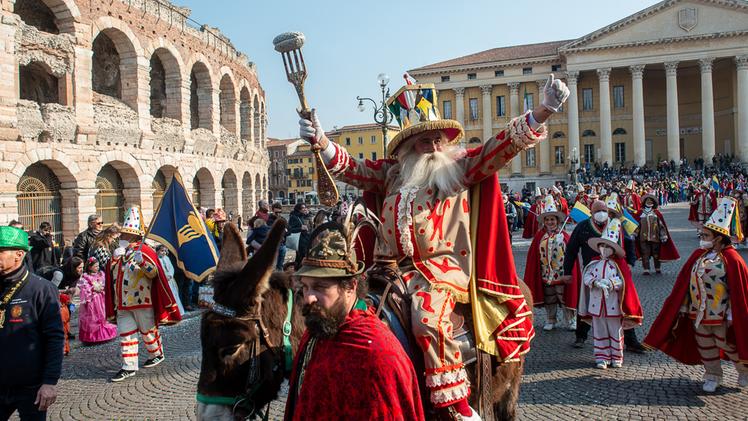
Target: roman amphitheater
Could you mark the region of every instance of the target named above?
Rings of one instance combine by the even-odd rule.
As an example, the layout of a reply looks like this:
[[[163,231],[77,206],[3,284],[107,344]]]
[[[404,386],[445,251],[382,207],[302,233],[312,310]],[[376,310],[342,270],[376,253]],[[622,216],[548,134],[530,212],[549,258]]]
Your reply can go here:
[[[85,227],[88,214],[101,213],[105,223],[121,220],[125,208],[133,204],[140,205],[148,221],[173,174],[178,170],[196,205],[205,208],[221,207],[236,214],[253,214],[256,200],[267,195],[266,99],[254,65],[217,29],[191,21],[189,10],[161,0],[1,0],[0,43],[0,224],[17,218],[29,229],[35,229],[42,220],[52,222],[58,239],[69,239]]]

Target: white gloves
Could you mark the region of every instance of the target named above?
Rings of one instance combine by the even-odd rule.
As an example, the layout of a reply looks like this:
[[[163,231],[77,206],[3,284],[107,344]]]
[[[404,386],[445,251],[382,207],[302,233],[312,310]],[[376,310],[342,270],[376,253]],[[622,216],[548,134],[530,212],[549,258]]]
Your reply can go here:
[[[668,241],[668,237],[666,236],[661,236],[660,239],[661,243],[666,243]]]
[[[594,281],[593,285],[603,290],[604,297],[608,297],[608,296],[610,292],[613,288],[613,286],[612,282],[608,279],[601,279]]]
[[[545,107],[554,112],[558,112],[561,106],[567,99],[570,94],[569,90],[565,83],[560,80],[555,78],[553,74],[551,74],[544,88],[544,98],[542,104]]]
[[[321,126],[321,124],[316,114],[316,110],[312,108],[311,115],[311,120],[305,119],[303,118],[299,120],[300,132],[299,131],[300,137],[312,144],[317,144],[324,136],[325,138],[325,133]]]
[[[143,257],[142,252],[140,251],[136,251],[133,255],[133,260],[135,263],[142,264],[144,260]]]
[[[114,258],[117,258],[122,256],[125,255],[126,251],[126,249],[122,247],[119,247],[114,250],[113,255]]]

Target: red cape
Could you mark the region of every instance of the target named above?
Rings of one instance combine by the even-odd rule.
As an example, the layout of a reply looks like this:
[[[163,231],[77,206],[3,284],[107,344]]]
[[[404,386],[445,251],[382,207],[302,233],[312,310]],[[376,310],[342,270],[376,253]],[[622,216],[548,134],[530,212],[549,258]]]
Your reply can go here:
[[[689,215],[688,220],[691,221],[698,221],[698,200],[697,203],[690,205]],[[717,197],[715,192],[709,192],[710,200],[712,209],[717,209]],[[699,191],[695,191],[693,194],[694,197],[703,193],[703,192]]]
[[[143,244],[140,250],[142,252],[144,259],[149,261],[157,267],[158,272],[158,276],[152,280],[151,291],[151,297],[152,307],[154,314],[154,320],[157,326],[177,323],[182,319],[182,315],[180,314],[174,297],[172,293],[157,254],[149,245]],[[116,318],[114,285],[115,281],[112,277],[113,264],[118,264],[122,260],[112,258],[108,263],[105,271],[106,311],[106,317],[110,320]],[[139,243],[135,243],[130,246],[134,248],[139,247]]]
[[[290,390],[285,412],[285,420],[423,420],[424,416],[420,396],[418,380],[411,361],[396,338],[382,322],[370,310],[354,310],[347,316],[338,333],[332,339],[320,339],[316,343],[304,374],[300,391],[296,391],[299,377],[300,359],[306,354],[299,351],[295,357],[290,383]],[[310,340],[309,334],[305,331],[298,350],[305,350]]]
[[[619,306],[623,315],[623,329],[630,329],[643,323],[643,312],[638,295],[637,291],[633,282],[631,270],[624,258],[616,256],[610,259],[616,264],[624,281],[624,286],[619,292]],[[601,259],[599,255],[591,260],[590,264]],[[582,316],[583,320],[587,321],[591,320],[591,316]],[[583,306],[587,304],[580,302],[579,305]],[[584,286],[579,287],[584,289]]]
[[[533,238],[538,231],[539,227],[537,217],[537,204],[532,204],[529,212],[524,222],[523,234],[522,237],[526,239]]]
[[[670,295],[666,300],[661,310],[644,341],[645,345],[658,349],[680,362],[691,365],[701,365],[702,361],[697,346],[693,321],[686,315],[680,313],[681,306],[689,293],[691,269],[695,263],[706,251],[702,249],[696,249],[682,268],[677,278]],[[727,341],[736,345],[738,357],[742,362],[748,362],[748,267],[738,252],[732,246],[722,250],[722,257],[726,266],[727,279],[733,322],[727,333]]]
[[[660,211],[654,208],[654,211],[667,233],[668,239],[665,243],[660,245],[659,257],[660,261],[671,261],[678,260],[680,257],[678,250],[674,243],[664,218]],[[635,241],[637,259],[641,259],[641,245],[637,238]],[[641,217],[643,213],[643,210],[641,210],[634,215],[634,217],[639,224],[641,223]]]
[[[534,306],[544,306],[544,284],[541,277],[541,265],[539,249],[539,245],[545,232],[541,229],[535,236],[530,246],[527,257],[525,269],[524,281],[532,291]],[[576,311],[578,303],[579,293],[578,289],[580,284],[578,266],[574,265],[571,282],[565,284],[563,299],[565,307]],[[568,243],[570,234],[564,231],[563,234],[565,243]]]
[[[640,212],[642,208],[641,197],[637,194],[632,192],[627,195],[626,195],[621,199],[622,203],[621,203],[623,207],[626,207],[625,203],[624,203],[629,196],[631,197],[633,202],[633,206],[632,210],[636,213]]]
[[[566,214],[567,215],[569,214],[569,210],[568,201],[563,197],[559,197],[558,200],[560,211]]]

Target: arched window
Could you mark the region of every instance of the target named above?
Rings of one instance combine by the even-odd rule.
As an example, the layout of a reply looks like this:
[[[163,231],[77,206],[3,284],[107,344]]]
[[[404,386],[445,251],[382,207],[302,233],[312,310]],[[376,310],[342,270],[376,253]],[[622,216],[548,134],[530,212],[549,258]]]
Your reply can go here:
[[[153,192],[152,196],[153,200],[153,207],[155,213],[162,199],[166,189],[167,184],[165,174],[159,169],[156,174],[152,183]]]
[[[45,64],[36,62],[32,62],[27,65],[23,65],[19,66],[20,99],[34,101],[40,104],[47,103],[59,103],[58,78],[51,74],[49,67]]]
[[[480,139],[481,138],[476,137],[472,137],[468,142],[468,144],[478,144],[482,143]]]
[[[41,0],[15,0],[13,13],[19,15],[25,24],[32,26],[40,31],[55,34],[59,34],[58,26],[55,22],[55,16],[51,9]]]
[[[124,184],[118,171],[112,165],[108,164],[101,169],[97,175],[95,186],[98,191],[95,198],[97,214],[101,215],[104,225],[108,225],[114,223],[122,223],[124,216]]]
[[[613,132],[612,134],[615,135],[623,135],[627,134],[626,130],[622,128],[616,128]]]
[[[552,136],[553,139],[564,138],[566,137],[564,132],[562,131],[556,131]]]
[[[582,137],[595,137],[596,135],[596,134],[593,130],[589,129],[583,130]]]
[[[61,183],[49,167],[37,162],[28,167],[19,181],[17,188],[17,198],[19,221],[28,229],[34,230],[43,222],[49,222],[52,226],[52,232],[56,242],[60,242],[62,238],[62,212],[60,188]]]
[[[201,189],[200,180],[198,176],[196,175],[193,179],[193,184],[192,201],[194,206],[199,209],[201,205],[201,192],[200,194]]]

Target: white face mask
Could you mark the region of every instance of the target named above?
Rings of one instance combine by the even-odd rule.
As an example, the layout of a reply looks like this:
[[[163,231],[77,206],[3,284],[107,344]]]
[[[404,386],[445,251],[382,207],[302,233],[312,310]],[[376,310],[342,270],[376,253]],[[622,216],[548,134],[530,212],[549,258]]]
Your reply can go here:
[[[712,241],[700,240],[699,245],[699,247],[703,249],[708,250],[713,248],[713,243]]]
[[[604,223],[608,221],[608,213],[605,211],[599,211],[594,214],[594,219],[599,223]]]
[[[604,246],[600,246],[599,249],[599,251],[602,257],[604,258],[608,258],[611,256],[612,256],[614,251],[610,247]]]

